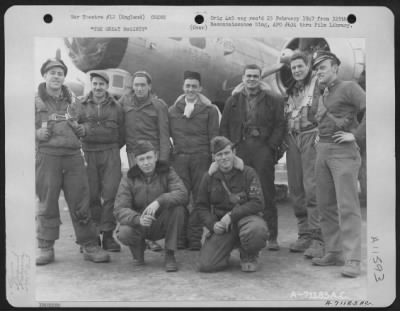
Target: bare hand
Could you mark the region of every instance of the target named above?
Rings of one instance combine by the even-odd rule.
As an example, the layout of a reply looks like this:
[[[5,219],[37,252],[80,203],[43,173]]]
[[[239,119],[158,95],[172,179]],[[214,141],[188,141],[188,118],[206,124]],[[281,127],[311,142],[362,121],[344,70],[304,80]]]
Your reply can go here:
[[[81,125],[76,126],[76,133],[78,137],[82,137],[85,136],[85,130],[84,126],[80,124]]]
[[[221,219],[220,222],[221,223],[224,225],[225,231],[229,231],[229,228],[231,224],[231,218],[230,213],[225,214]]]
[[[160,206],[159,202],[158,201],[154,201],[148,205],[145,209],[142,214],[145,215],[149,215],[155,217],[155,215]]]
[[[157,220],[152,216],[150,215],[146,215],[142,214],[140,218],[140,225],[146,227],[150,227],[153,222],[153,221]]]
[[[219,234],[221,234],[225,233],[225,226],[224,224],[220,222],[216,222],[214,225],[213,229],[214,233]]]
[[[48,128],[41,128],[37,130],[36,131],[36,135],[38,140],[43,141],[47,141],[49,139],[50,135]]]
[[[355,139],[354,134],[350,132],[338,131],[333,134],[335,135],[332,135],[332,139],[333,138],[335,143],[351,142],[356,140]]]

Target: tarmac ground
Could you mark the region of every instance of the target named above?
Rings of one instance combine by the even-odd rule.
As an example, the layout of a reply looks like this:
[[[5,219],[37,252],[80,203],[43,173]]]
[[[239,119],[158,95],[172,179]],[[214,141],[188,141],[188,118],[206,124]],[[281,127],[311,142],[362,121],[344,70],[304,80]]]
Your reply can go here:
[[[278,301],[297,300],[318,300],[321,293],[346,299],[359,300],[366,299],[367,291],[366,230],[366,209],[362,207],[363,225],[362,248],[363,259],[361,266],[362,272],[360,277],[352,279],[340,276],[341,266],[319,267],[311,265],[310,260],[305,259],[302,253],[290,253],[289,244],[297,239],[297,226],[295,216],[289,200],[285,200],[278,203],[279,234],[278,239],[281,247],[281,251],[269,251],[265,248],[260,252],[258,272],[252,273],[241,273],[239,254],[236,249],[232,253],[228,270],[216,273],[198,273],[197,268],[198,251],[180,250],[175,253],[179,266],[179,271],[175,273],[166,273],[163,267],[164,253],[146,250],[145,255],[146,266],[134,267],[129,249],[123,245],[121,253],[110,253],[111,263],[94,263],[84,260],[75,239],[70,218],[64,199],[60,197],[60,207],[62,224],[60,237],[55,246],[56,261],[46,266],[37,266],[36,271],[36,300],[42,302],[130,302],[132,306],[148,302],[166,304],[170,302],[193,303],[217,303],[226,302],[230,303],[245,302],[251,303],[259,302],[261,306],[265,303]],[[163,246],[163,239],[159,243]]]

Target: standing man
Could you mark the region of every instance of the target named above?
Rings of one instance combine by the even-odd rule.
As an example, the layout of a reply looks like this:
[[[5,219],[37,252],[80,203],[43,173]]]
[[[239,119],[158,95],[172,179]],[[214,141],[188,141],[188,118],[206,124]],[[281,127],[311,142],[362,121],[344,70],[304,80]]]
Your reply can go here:
[[[359,148],[356,141],[360,139],[365,133],[365,122],[360,126],[357,121],[357,114],[365,108],[366,97],[365,93],[359,85],[352,81],[342,81],[337,78],[340,61],[332,52],[321,51],[316,54],[313,65],[317,72],[318,80],[323,91],[318,104],[312,106],[318,123],[319,133],[319,141],[317,145],[316,174],[317,186],[316,191],[317,201],[321,214],[321,227],[326,250],[326,254],[321,258],[313,258],[312,263],[319,266],[340,265],[345,264],[342,270],[342,275],[348,277],[357,277],[360,273],[361,247],[361,234],[362,223],[357,184],[358,174],[361,163]]]
[[[311,112],[311,107],[314,99],[318,100],[319,89],[316,85],[317,77],[312,75],[310,60],[307,55],[302,52],[297,51],[292,56],[290,62],[290,66],[295,83],[287,90],[288,98],[286,109],[286,113],[288,125],[288,131],[285,140],[287,144],[286,158],[289,192],[292,199],[295,214],[298,224],[298,239],[290,245],[291,252],[303,252],[307,258],[319,257],[323,256],[324,247],[320,225],[320,217],[316,202],[315,162],[316,158],[315,142],[318,135],[318,131],[317,122]]]
[[[277,210],[275,204],[275,187],[274,183],[277,148],[281,145],[285,131],[284,108],[283,100],[272,94],[263,87],[261,83],[261,67],[254,65],[248,65],[244,68],[242,80],[244,86],[227,99],[224,109],[220,129],[220,134],[230,139],[237,147],[237,155],[242,158],[245,164],[254,168],[260,179],[265,201],[264,217],[267,223],[269,231],[268,250],[280,250],[277,240],[278,228]]]
[[[152,79],[149,73],[142,71],[137,71],[133,76],[133,90],[129,93],[123,96],[119,101],[123,108],[125,120],[125,135],[127,156],[130,169],[135,165],[135,149],[139,140],[149,140],[154,146],[159,155],[160,160],[165,161],[169,161],[170,145],[170,139],[168,115],[168,108],[165,102],[151,93],[152,85]],[[149,240],[147,244],[150,249],[156,251],[161,251],[161,246]]]
[[[115,196],[121,179],[121,171],[120,148],[123,144],[124,123],[123,122],[123,112],[121,106],[108,94],[109,78],[106,72],[102,71],[97,71],[90,74],[90,78],[92,90],[82,101],[79,108],[79,123],[84,125],[86,135],[82,138],[84,155],[87,163],[87,170],[90,193],[90,201],[91,211],[93,218],[97,223],[99,230],[102,234],[102,246],[104,250],[115,252],[120,252],[120,245],[114,240],[113,233],[116,227],[116,222],[113,213]]]
[[[188,198],[186,189],[183,183],[172,167],[165,161],[157,161],[158,153],[153,145],[148,141],[138,141],[135,150],[135,164],[122,179],[115,203],[115,215],[120,224],[118,238],[123,244],[128,245],[133,256],[134,265],[139,266],[144,264],[145,239],[157,240],[165,238],[165,268],[167,272],[177,271],[178,267],[175,258],[174,253],[177,248],[178,233],[182,230],[184,218],[184,207],[187,203]]]
[[[202,178],[204,174],[208,169],[211,163],[210,140],[218,134],[219,126],[219,118],[217,108],[211,104],[210,100],[200,93],[202,91],[200,74],[196,72],[184,71],[183,88],[184,94],[178,97],[175,103],[169,109],[169,113],[170,131],[174,146],[174,154],[173,165],[177,173],[183,181],[189,193],[192,194],[193,201],[195,203],[199,186]],[[198,251],[201,247],[201,240],[203,231],[203,227],[198,218],[195,212],[197,210],[191,209],[187,229],[180,238],[180,247],[184,248],[186,243],[186,237],[189,242],[189,249]]]
[[[257,259],[259,251],[266,245],[268,230],[264,220],[260,215],[264,208],[261,186],[256,172],[250,167],[246,166],[240,158],[235,157],[232,142],[221,136],[217,136],[212,141],[212,151],[216,161],[211,164],[209,171],[204,176],[201,183],[195,207],[199,212],[202,222],[210,231],[201,249],[199,271],[204,272],[213,272],[221,270],[227,267],[231,251],[236,247],[239,247],[242,272],[253,272],[257,270]]]
[[[41,73],[45,82],[39,85],[37,94],[35,98],[36,155],[36,192],[39,200],[36,217],[38,246],[40,253],[36,260],[36,265],[46,265],[55,260],[54,249],[55,240],[59,238],[60,215],[58,202],[61,189],[62,189],[67,203],[76,237],[76,243],[82,246],[84,259],[96,262],[106,262],[110,260],[110,256],[97,245],[96,227],[90,216],[89,201],[89,192],[87,176],[81,151],[81,144],[79,138],[85,135],[85,127],[76,123],[76,103],[73,93],[63,84],[68,69],[60,58],[48,59],[41,67]]]

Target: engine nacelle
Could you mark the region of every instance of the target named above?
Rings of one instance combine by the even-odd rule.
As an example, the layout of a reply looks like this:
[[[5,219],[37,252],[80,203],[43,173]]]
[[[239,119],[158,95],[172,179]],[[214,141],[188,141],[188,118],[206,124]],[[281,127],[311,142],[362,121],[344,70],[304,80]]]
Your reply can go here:
[[[280,61],[287,64],[277,75],[277,80],[281,91],[285,91],[292,78],[291,70],[290,70],[288,62],[290,58],[290,51],[299,50],[303,51],[311,55],[318,50],[323,50],[333,52],[340,59],[341,63],[339,70],[339,78],[343,80],[352,80],[360,83],[361,74],[362,75],[365,69],[365,43],[364,39],[324,38],[295,38],[290,40],[284,45]]]

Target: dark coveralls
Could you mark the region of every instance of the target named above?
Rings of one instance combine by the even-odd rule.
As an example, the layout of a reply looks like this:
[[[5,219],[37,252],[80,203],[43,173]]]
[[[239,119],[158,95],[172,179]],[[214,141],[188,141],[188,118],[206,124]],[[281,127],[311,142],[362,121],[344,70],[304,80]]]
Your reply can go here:
[[[46,141],[36,141],[36,191],[39,201],[37,212],[37,237],[39,241],[39,247],[45,247],[46,241],[53,241],[59,239],[59,227],[61,223],[58,203],[60,191],[63,190],[65,199],[68,205],[77,243],[83,245],[97,241],[95,224],[91,221],[89,207],[89,191],[86,171],[81,151],[81,143],[75,131],[76,120],[70,119],[70,115],[75,115],[76,107],[75,99],[67,87],[63,86],[61,97],[55,98],[47,94],[45,83],[41,83],[38,89],[38,93],[35,99],[35,128],[48,127],[51,137]]]
[[[221,270],[227,267],[231,251],[236,247],[240,247],[240,252],[250,255],[257,255],[260,250],[265,247],[268,234],[268,230],[264,220],[261,215],[264,208],[263,195],[258,177],[253,168],[244,165],[241,169],[233,168],[229,173],[225,174],[218,170],[211,174],[206,173],[203,178],[199,190],[195,207],[198,211],[203,224],[207,227],[210,232],[203,245],[200,252],[200,257],[199,268],[201,272],[212,272]],[[218,221],[228,212],[231,212],[231,230],[222,234],[217,234],[213,233],[214,224]],[[224,188],[222,180],[230,191],[230,195]],[[233,200],[231,195],[235,195],[237,199]]]
[[[284,116],[284,107],[283,98],[278,97],[262,89],[254,96],[250,97],[247,93],[245,89],[230,96],[225,105],[221,121],[220,130],[220,134],[230,139],[236,146],[237,155],[242,158],[245,164],[254,168],[260,179],[265,201],[264,218],[267,223],[270,235],[269,240],[276,240],[278,232],[278,227],[277,210],[275,204],[275,187],[274,183],[275,173],[275,157],[276,150],[281,144],[285,133],[286,127]]]
[[[156,167],[154,175],[148,178],[144,176],[139,167],[135,165],[128,171],[127,176],[123,176],[116,196],[114,214],[120,225],[118,237],[122,243],[131,247],[140,248],[144,249],[145,239],[157,240],[165,238],[165,249],[170,250],[176,250],[178,237],[183,229],[184,215],[184,210],[188,200],[187,191],[183,183],[172,167],[163,161],[158,161]],[[156,214],[156,221],[149,227],[144,227],[140,225],[140,217],[145,208],[156,199],[161,204]]]
[[[85,128],[85,136],[82,138],[84,155],[87,163],[87,171],[89,183],[90,195],[90,204],[92,217],[98,225],[101,232],[111,232],[116,228],[116,223],[113,213],[115,196],[117,192],[121,177],[120,147],[123,143],[124,124],[123,119],[123,111],[119,104],[108,94],[105,100],[101,104],[96,104],[93,100],[92,92],[87,97],[83,99],[79,106],[79,118],[78,122],[83,124]]]
[[[183,181],[189,193],[192,193],[193,198],[193,202],[195,202],[202,177],[209,167],[211,163],[210,141],[214,137],[218,135],[219,126],[218,113],[215,107],[209,102],[198,100],[194,107],[195,107],[189,118],[184,115],[185,103],[184,97],[183,97],[169,108],[169,115],[170,131],[174,146],[174,150],[173,165],[177,173]],[[187,229],[187,237],[189,240],[189,247],[201,247],[201,240],[203,232],[203,227],[193,208],[190,214]],[[186,240],[184,236],[179,238],[182,243]]]

